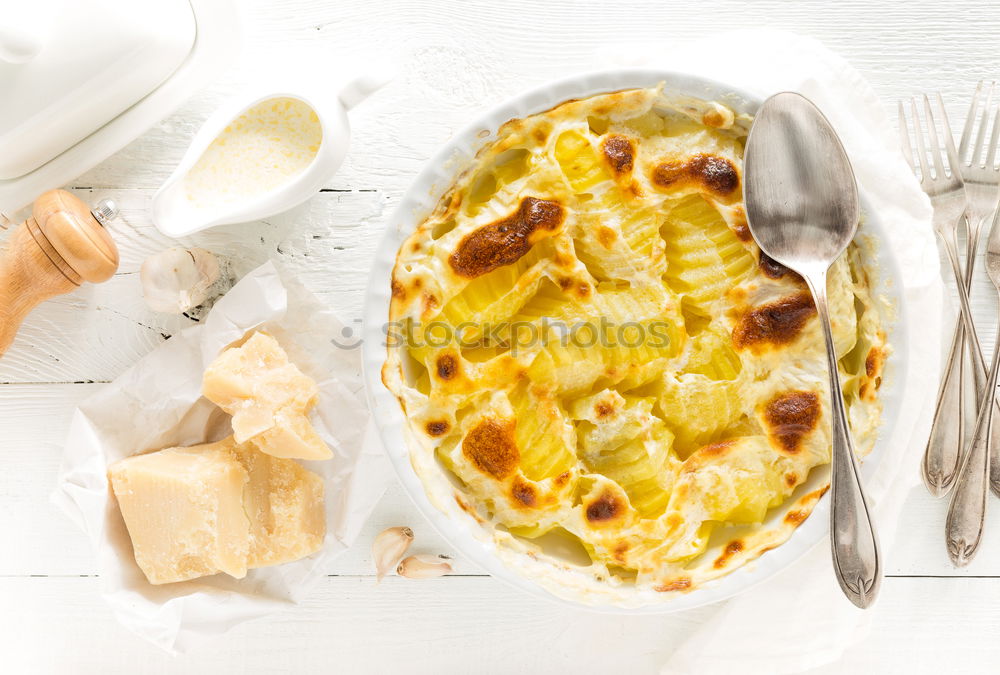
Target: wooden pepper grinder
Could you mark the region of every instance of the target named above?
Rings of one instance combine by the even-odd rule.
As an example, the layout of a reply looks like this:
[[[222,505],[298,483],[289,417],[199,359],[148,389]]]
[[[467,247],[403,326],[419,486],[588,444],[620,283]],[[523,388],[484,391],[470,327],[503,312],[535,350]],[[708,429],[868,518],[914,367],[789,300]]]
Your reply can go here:
[[[117,248],[105,227],[119,212],[111,200],[102,200],[93,210],[77,197],[63,190],[52,190],[40,196],[34,203],[31,216],[13,232],[0,259],[0,357],[4,354],[13,340],[22,321],[33,308],[45,300],[74,290],[85,282],[100,283],[112,277],[118,268],[119,258]]]

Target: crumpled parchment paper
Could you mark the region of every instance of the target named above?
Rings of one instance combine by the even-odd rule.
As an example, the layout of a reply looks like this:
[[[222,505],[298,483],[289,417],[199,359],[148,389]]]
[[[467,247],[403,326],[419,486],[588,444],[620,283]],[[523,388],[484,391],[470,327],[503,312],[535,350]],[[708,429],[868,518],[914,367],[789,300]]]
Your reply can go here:
[[[203,322],[177,333],[114,381],[81,404],[72,419],[59,480],[53,499],[90,536],[97,558],[103,594],[121,624],[167,651],[182,652],[251,619],[298,602],[326,572],[329,561],[350,547],[391,480],[364,398],[360,349],[341,346],[348,331],[335,315],[304,288],[286,277],[270,261],[248,274],[216,304]],[[202,375],[206,366],[227,346],[254,329],[274,335],[300,370],[315,379],[321,392],[311,420],[335,455],[331,460],[301,463],[325,479],[327,535],[320,552],[299,561],[249,571],[241,581],[222,574],[190,581],[156,586],[149,584],[134,560],[131,542],[105,475],[109,464],[137,453],[216,440],[229,434],[229,416],[201,396]]]

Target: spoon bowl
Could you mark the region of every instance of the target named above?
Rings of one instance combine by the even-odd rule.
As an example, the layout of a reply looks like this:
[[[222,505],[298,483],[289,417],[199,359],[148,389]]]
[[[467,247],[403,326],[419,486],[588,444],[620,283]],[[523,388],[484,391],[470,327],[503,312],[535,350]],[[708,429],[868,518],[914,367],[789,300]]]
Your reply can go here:
[[[826,268],[840,256],[855,236],[860,216],[859,196],[853,170],[838,137],[818,108],[801,95],[785,91],[769,98],[759,112],[748,136],[745,161],[746,211],[751,231],[760,248],[772,258],[788,266],[826,262]]]
[[[867,608],[876,599],[882,575],[878,541],[860,482],[855,450],[847,419],[838,370],[838,364],[827,304],[827,271],[856,235],[860,213],[857,185],[848,157],[831,125],[814,104],[798,94],[787,92],[774,95],[760,107],[747,139],[744,162],[744,197],[749,230],[764,253],[802,276],[810,288],[825,342],[830,386],[832,430],[831,469],[831,544],[834,567],[841,589],[856,607]]]

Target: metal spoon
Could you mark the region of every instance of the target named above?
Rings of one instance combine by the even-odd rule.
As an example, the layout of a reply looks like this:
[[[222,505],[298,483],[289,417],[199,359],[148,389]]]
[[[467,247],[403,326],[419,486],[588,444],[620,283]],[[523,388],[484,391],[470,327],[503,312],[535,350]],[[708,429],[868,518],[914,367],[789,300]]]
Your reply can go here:
[[[822,113],[806,97],[785,91],[768,98],[757,113],[746,143],[744,193],[748,225],[757,243],[768,256],[802,275],[811,291],[825,339],[829,373],[832,410],[831,542],[834,566],[841,589],[856,607],[869,607],[877,595],[882,577],[879,546],[859,479],[854,447],[846,417],[827,303],[827,271],[854,238],[860,215],[859,197],[852,168],[838,137]]]

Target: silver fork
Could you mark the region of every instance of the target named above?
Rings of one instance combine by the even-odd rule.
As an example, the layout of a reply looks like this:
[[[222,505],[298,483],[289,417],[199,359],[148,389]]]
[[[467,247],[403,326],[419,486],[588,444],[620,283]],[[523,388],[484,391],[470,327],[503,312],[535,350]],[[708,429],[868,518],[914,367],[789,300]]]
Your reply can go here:
[[[968,221],[968,239],[966,257],[965,282],[967,291],[971,293],[973,275],[982,228],[997,208],[1000,182],[1000,167],[995,166],[1000,138],[1000,107],[992,104],[996,87],[996,82],[990,82],[986,91],[985,103],[979,107],[986,82],[980,81],[973,97],[959,143],[958,152],[961,163],[961,172],[969,202]],[[990,454],[991,469],[991,485],[993,492],[1000,496],[1000,455],[994,453]],[[1000,447],[1000,424],[993,428],[992,447]],[[976,389],[977,412],[981,406],[983,393]],[[995,412],[1000,412],[1000,403],[996,399],[995,387],[993,391]],[[991,119],[993,123],[988,144],[985,142]],[[956,334],[961,324],[957,321]]]
[[[936,96],[943,123],[944,147],[939,143],[934,116],[929,98],[924,94],[923,101],[927,125],[922,125],[916,97],[911,100],[913,123],[913,138],[916,142],[916,162],[903,103],[899,102],[899,122],[903,154],[920,180],[920,185],[932,200],[934,226],[951,265],[957,284],[961,310],[960,326],[955,332],[939,391],[930,435],[922,464],[922,473],[925,483],[932,494],[941,496],[949,491],[959,470],[964,440],[964,407],[962,396],[964,371],[962,355],[963,339],[968,336],[973,363],[972,369],[976,392],[984,390],[985,365],[969,306],[967,289],[958,256],[958,229],[968,210],[968,200],[952,135],[940,96]],[[934,172],[930,170],[923,126],[927,127]],[[945,172],[943,152],[947,154],[949,173]]]
[[[981,541],[986,514],[990,461],[994,443],[993,434],[995,405],[983,405],[979,408],[972,444],[962,464],[956,483],[946,522],[946,541],[949,555],[954,565],[963,566],[974,557]],[[1000,296],[1000,221],[995,215],[987,244],[986,267],[989,278]],[[1000,350],[995,347],[985,391],[995,391],[1000,363]]]

